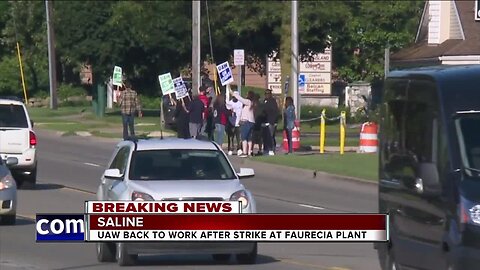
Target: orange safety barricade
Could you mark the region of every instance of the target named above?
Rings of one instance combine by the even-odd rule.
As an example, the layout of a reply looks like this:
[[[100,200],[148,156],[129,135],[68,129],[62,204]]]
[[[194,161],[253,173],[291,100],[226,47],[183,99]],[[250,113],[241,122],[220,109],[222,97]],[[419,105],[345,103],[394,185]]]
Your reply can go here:
[[[373,153],[377,152],[378,148],[378,126],[376,123],[370,122],[365,122],[367,123],[363,123],[361,129],[360,134],[359,151],[357,152],[364,153]]]

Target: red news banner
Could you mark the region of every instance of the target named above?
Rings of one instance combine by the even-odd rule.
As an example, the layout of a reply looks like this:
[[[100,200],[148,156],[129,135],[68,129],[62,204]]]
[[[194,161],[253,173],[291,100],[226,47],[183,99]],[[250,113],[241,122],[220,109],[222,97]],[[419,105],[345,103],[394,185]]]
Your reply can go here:
[[[241,204],[235,201],[225,202],[214,201],[210,202],[166,202],[162,201],[148,202],[86,202],[86,214],[87,218],[85,240],[91,241],[237,241],[274,242],[369,242],[388,241],[388,215],[376,214],[241,214]]]

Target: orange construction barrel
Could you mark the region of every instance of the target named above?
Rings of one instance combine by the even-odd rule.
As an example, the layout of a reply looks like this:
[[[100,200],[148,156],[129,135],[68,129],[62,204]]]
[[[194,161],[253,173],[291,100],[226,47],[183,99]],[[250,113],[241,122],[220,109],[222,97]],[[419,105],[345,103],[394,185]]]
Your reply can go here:
[[[294,128],[292,131],[292,148],[293,150],[297,150],[300,149],[300,122],[297,120],[296,119]],[[284,129],[283,134],[283,149],[286,151],[288,151],[288,142],[286,132]]]
[[[363,123],[361,129],[360,134],[359,151],[357,152],[364,153],[373,153],[377,152],[378,148],[378,126],[376,123],[370,122],[365,122],[367,123]]]

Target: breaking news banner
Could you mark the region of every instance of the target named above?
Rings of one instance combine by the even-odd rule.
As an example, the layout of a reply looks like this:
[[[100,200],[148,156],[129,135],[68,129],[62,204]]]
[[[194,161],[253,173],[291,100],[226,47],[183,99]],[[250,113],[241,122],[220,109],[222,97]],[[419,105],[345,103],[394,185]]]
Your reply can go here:
[[[235,241],[282,242],[367,242],[388,241],[388,216],[379,214],[239,214],[216,215],[202,214],[180,215],[171,214],[153,215],[113,215],[100,214],[96,215],[89,215],[86,241]]]
[[[235,214],[242,213],[242,207],[240,201],[190,201],[135,201],[131,202],[119,201],[87,201],[85,207],[85,214],[124,214],[128,213],[139,214],[151,214],[174,213],[176,214],[207,213]]]
[[[382,214],[253,214],[241,213],[241,204],[237,202],[162,201],[142,202],[115,201],[110,202],[90,201],[85,204],[85,214],[38,214],[36,221],[36,238],[38,242],[90,241],[94,242],[111,241],[185,241],[189,242],[202,241],[244,241],[267,242],[383,242],[389,240],[389,216]]]

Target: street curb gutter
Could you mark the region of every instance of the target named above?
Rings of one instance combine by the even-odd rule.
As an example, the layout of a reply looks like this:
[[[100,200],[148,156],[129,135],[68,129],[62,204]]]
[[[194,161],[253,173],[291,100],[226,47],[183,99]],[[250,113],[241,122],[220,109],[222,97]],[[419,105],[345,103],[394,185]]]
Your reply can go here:
[[[247,165],[254,163],[255,164],[260,164],[263,166],[268,166],[280,173],[284,172],[287,173],[291,173],[300,175],[313,176],[314,170],[292,167],[284,165],[279,165],[257,160],[245,159],[239,163]],[[317,180],[322,178],[320,177],[323,176],[333,178],[340,180],[352,182],[357,184],[361,184],[373,186],[378,186],[378,182],[368,180],[360,178],[340,175],[325,172],[321,171],[316,171],[316,177],[313,178]]]

